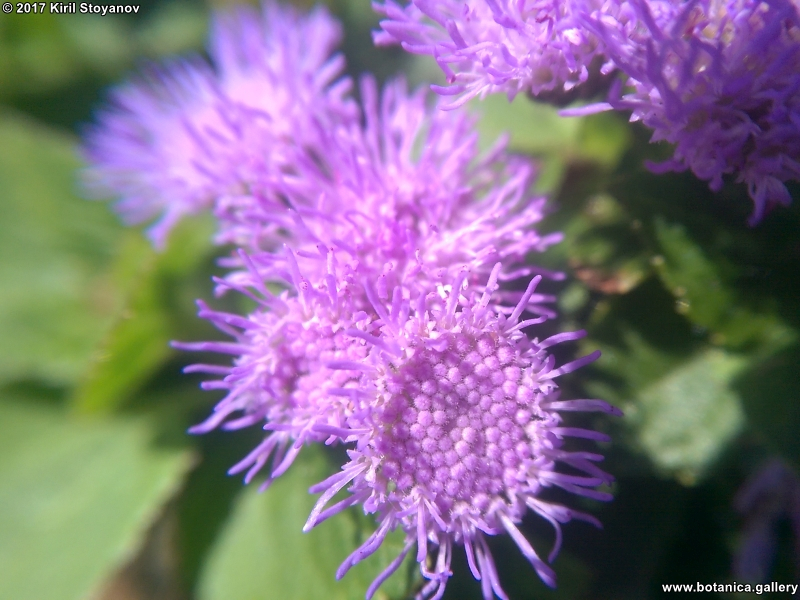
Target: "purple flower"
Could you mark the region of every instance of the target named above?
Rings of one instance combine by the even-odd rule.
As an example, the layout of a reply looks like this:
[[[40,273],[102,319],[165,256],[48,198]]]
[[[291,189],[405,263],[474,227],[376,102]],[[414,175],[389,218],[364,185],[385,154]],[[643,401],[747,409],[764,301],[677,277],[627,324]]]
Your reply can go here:
[[[598,432],[563,426],[560,411],[620,412],[600,400],[561,401],[554,379],[598,358],[597,352],[557,368],[548,347],[583,337],[582,331],[531,340],[522,331],[552,316],[548,296],[535,293],[541,274],[522,291],[501,290],[499,283],[540,273],[561,278],[528,263],[528,254],[559,242],[561,234],[541,235],[533,228],[545,215],[545,199],[530,195],[536,171],[530,161],[507,153],[503,140],[480,156],[472,117],[427,106],[425,92],[408,93],[403,81],[391,81],[380,98],[374,80],[366,78],[361,87],[362,110],[349,98],[349,79],[334,81],[343,68],[341,57],[329,57],[340,31],[324,10],[303,19],[276,5],[265,4],[263,21],[250,9],[215,18],[209,52],[213,67],[198,58],[153,68],[143,80],[120,89],[88,138],[87,151],[94,164],[86,174],[96,188],[121,195],[119,209],[130,222],[159,218],[149,233],[158,245],[181,216],[210,207],[219,221],[218,241],[244,248],[222,264],[237,269],[217,285],[249,296],[259,307],[247,316],[218,312],[200,303],[200,314],[234,341],[174,344],[179,348],[231,355],[232,366],[197,364],[186,369],[219,377],[202,385],[227,394],[193,433],[261,426],[267,433],[262,442],[229,471],[251,480],[263,469],[269,470],[263,489],[289,468],[305,443],[351,443],[344,470],[312,488],[322,493],[305,529],[357,503],[378,517],[378,530],[339,568],[338,577],[377,548],[390,530],[401,528],[406,534],[406,549],[368,589],[369,598],[415,545],[426,584],[419,596],[440,598],[446,587],[454,545],[463,545],[474,576],[482,581],[485,598],[504,597],[485,536],[508,532],[547,585],[555,585],[554,573],[517,528],[529,509],[551,522],[557,533],[551,561],[561,545],[561,525],[575,518],[598,524],[594,517],[548,501],[542,492],[553,486],[593,499],[611,499],[601,487],[613,480],[596,465],[601,455],[564,449],[565,437],[607,440]],[[503,31],[470,49],[492,83],[461,88],[467,97],[529,76],[523,87],[534,91],[573,86],[587,77],[582,60],[596,57],[597,44],[572,27],[574,5],[499,9],[493,2],[488,12]],[[547,42],[542,55],[514,57],[524,29],[527,39]],[[554,60],[553,73],[544,78],[544,60]],[[521,71],[504,73],[498,57]],[[463,41],[455,26],[446,25],[451,36]],[[350,495],[328,506],[345,487]],[[432,548],[438,549],[432,566],[426,562]]]
[[[755,583],[769,581],[779,541],[778,523],[783,519],[789,522],[794,544],[793,556],[796,567],[800,566],[800,480],[792,468],[779,458],[772,458],[751,475],[738,491],[733,503],[735,510],[745,519],[738,548],[734,556],[732,568],[733,574],[736,578]]]
[[[522,331],[543,319],[519,320],[541,277],[535,277],[510,315],[498,314],[491,302],[502,266],[497,263],[482,293],[469,288],[465,271],[450,286],[408,302],[402,289],[394,289],[391,303],[381,302],[367,284],[369,296],[379,317],[371,331],[350,331],[369,345],[368,357],[361,361],[362,377],[350,391],[355,408],[349,420],[349,430],[338,434],[342,441],[354,444],[343,470],[310,489],[322,494],[306,523],[306,530],[346,508],[358,504],[378,518],[378,529],[340,566],[337,577],[375,551],[389,532],[400,527],[406,534],[406,548],[371,585],[367,598],[396,570],[415,543],[422,575],[430,580],[420,593],[421,598],[441,598],[449,577],[453,546],[463,544],[473,576],[481,581],[484,598],[504,597],[485,536],[508,532],[545,583],[555,587],[555,575],[517,528],[528,509],[548,520],[556,529],[556,543],[548,559],[553,560],[561,544],[561,524],[577,518],[599,525],[594,517],[543,499],[543,490],[555,486],[585,497],[608,501],[610,494],[595,488],[613,480],[594,464],[603,458],[598,454],[565,450],[564,441],[567,436],[608,441],[603,433],[563,426],[560,411],[600,411],[620,415],[618,410],[599,400],[561,400],[554,379],[598,358],[599,351],[557,368],[548,347],[584,336],[582,332],[564,333],[542,340],[528,338]],[[346,487],[350,495],[328,507],[333,498]],[[558,462],[568,466],[571,473],[557,471]],[[435,549],[435,559],[428,563],[428,552]],[[342,364],[347,373],[354,365]]]
[[[502,140],[484,156],[479,155],[473,117],[461,111],[446,112],[426,107],[424,91],[409,94],[402,79],[388,83],[380,99],[373,79],[365,78],[361,87],[364,117],[342,122],[320,135],[325,136],[321,147],[306,147],[306,153],[298,156],[292,171],[273,181],[273,189],[260,194],[229,196],[217,203],[216,214],[221,223],[219,241],[249,247],[259,280],[289,280],[285,254],[272,251],[286,243],[292,247],[307,278],[314,282],[326,276],[328,250],[335,250],[342,278],[358,286],[363,278],[375,282],[378,297],[387,298],[387,290],[402,284],[414,294],[427,293],[432,285],[448,282],[465,266],[472,271],[475,284],[485,280],[493,264],[501,260],[507,268],[505,279],[515,279],[541,270],[525,265],[529,252],[541,252],[561,239],[561,234],[540,235],[533,227],[546,215],[546,199],[530,195],[536,172],[530,160],[508,154]],[[249,270],[231,275],[230,279],[241,284],[252,284]],[[225,264],[238,267],[238,258]]]
[[[330,435],[329,430],[343,427],[354,409],[345,395],[335,393],[335,389],[347,387],[357,379],[359,372],[349,372],[335,367],[366,359],[366,349],[363,341],[346,333],[371,317],[354,309],[351,291],[348,286],[337,281],[335,258],[331,253],[329,278],[318,286],[311,286],[298,269],[294,253],[286,249],[287,261],[293,266],[291,288],[276,296],[259,283],[254,289],[236,288],[259,304],[259,308],[246,317],[213,311],[201,302],[199,315],[233,337],[235,342],[174,343],[176,347],[186,350],[218,352],[236,357],[232,367],[198,364],[188,367],[185,371],[224,375],[222,379],[203,383],[203,389],[223,389],[228,393],[216,406],[211,416],[202,423],[190,429],[191,433],[202,434],[219,427],[230,431],[261,424],[269,432],[263,442],[228,472],[234,474],[247,470],[245,481],[249,483],[268,462],[272,461],[270,473],[262,488],[266,487],[289,467],[305,443],[325,441]],[[246,255],[242,254],[244,263],[254,268]]]
[[[363,365],[369,345],[361,336],[376,343],[380,319],[374,303],[388,300],[391,290],[402,290],[405,302],[447,287],[458,273],[470,272],[473,289],[481,289],[493,263],[504,262],[503,280],[516,279],[542,270],[525,264],[528,252],[543,250],[560,239],[561,234],[540,235],[530,227],[544,215],[545,199],[528,196],[535,172],[530,162],[507,154],[502,143],[481,158],[477,154],[473,120],[463,113],[426,109],[424,92],[409,96],[402,80],[388,84],[379,107],[375,81],[366,78],[362,87],[365,118],[346,122],[329,131],[324,153],[308,146],[291,172],[275,179],[272,193],[229,196],[218,200],[215,212],[220,220],[220,240],[249,246],[251,254],[240,252],[225,264],[239,269],[218,282],[220,293],[232,288],[257,299],[263,307],[247,317],[218,313],[202,306],[199,314],[236,339],[235,343],[178,344],[181,348],[234,354],[233,368],[199,365],[188,369],[225,376],[204,386],[228,391],[211,416],[191,431],[201,434],[219,426],[232,429],[260,424],[273,433],[231,472],[248,469],[248,482],[270,459],[273,466],[267,484],[286,469],[304,443],[324,441],[336,432],[347,436],[356,406],[348,388],[361,367],[351,375],[330,365]],[[524,297],[524,308],[545,318],[553,316],[550,295],[532,293]],[[517,304],[523,293],[493,288],[489,293],[497,307]],[[264,283],[277,283],[286,289],[278,298],[268,291]]]
[[[800,62],[800,16],[796,2],[789,0],[695,0],[680,3],[674,0],[630,0],[640,26],[635,36],[618,27],[616,21],[598,13],[586,22],[603,43],[610,59],[628,75],[628,93],[621,95],[619,86],[612,90],[608,107],[632,111],[631,120],[640,120],[654,131],[652,141],[665,140],[676,145],[673,160],[650,167],[657,172],[690,169],[716,192],[722,187],[724,175],[735,175],[737,181],[746,183],[755,207],[749,224],[757,224],[768,209],[777,204],[788,205],[792,200],[783,182],[800,179],[800,76],[796,67]]]
[[[376,44],[400,43],[411,53],[432,55],[445,73],[449,87],[433,86],[441,94],[459,96],[447,108],[459,106],[471,98],[497,92],[506,93],[510,99],[520,92],[538,95],[544,92],[568,91],[588,80],[593,69],[605,75],[613,71],[613,65],[604,59],[601,46],[595,38],[581,23],[581,15],[595,9],[617,16],[624,22],[624,14],[617,0],[530,0],[519,2],[504,0],[477,0],[467,3],[454,0],[414,0],[406,6],[387,0],[373,7],[388,18],[380,22],[383,31],[374,35]]]
[[[150,230],[150,237],[161,247],[170,228],[184,215],[206,209],[222,196],[256,190],[293,162],[293,146],[314,142],[305,136],[316,131],[311,122],[329,123],[353,111],[346,94],[351,83],[346,79],[333,83],[343,69],[343,57],[330,55],[341,37],[340,26],[321,8],[303,18],[278,4],[264,3],[263,18],[254,10],[242,8],[233,13],[214,17],[209,52],[213,67],[200,58],[186,59],[148,68],[142,77],[111,92],[111,105],[98,115],[98,123],[88,132],[85,151],[91,165],[85,179],[92,194],[119,196],[118,210],[128,222],[137,223],[160,217]]]

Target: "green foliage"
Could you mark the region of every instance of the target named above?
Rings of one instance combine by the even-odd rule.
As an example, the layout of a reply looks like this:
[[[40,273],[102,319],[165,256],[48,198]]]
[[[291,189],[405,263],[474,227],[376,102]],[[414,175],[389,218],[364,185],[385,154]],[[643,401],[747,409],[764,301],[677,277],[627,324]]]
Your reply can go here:
[[[569,265],[574,271],[576,277],[594,289],[611,294],[628,292],[640,284],[650,273],[650,263],[644,250],[640,232],[641,227],[612,196],[602,194],[590,198],[583,210],[566,225],[564,232],[565,237],[563,251],[567,253]]]
[[[76,194],[76,171],[80,164],[72,140],[11,113],[0,113],[0,188],[2,195],[0,206],[0,277],[4,283],[0,289],[0,384],[14,379],[37,378],[54,385],[68,385],[76,382],[86,368],[97,343],[108,328],[121,300],[112,282],[110,270],[121,228],[103,204],[87,201]]]
[[[308,493],[308,488],[331,474],[331,469],[318,449],[307,447],[289,471],[264,494],[259,494],[253,486],[240,496],[228,523],[210,554],[207,567],[200,581],[199,596],[200,600],[221,600],[225,599],[258,600],[264,597],[265,590],[276,597],[288,600],[303,600],[309,598],[332,598],[344,600],[363,596],[372,581],[403,549],[403,535],[399,532],[392,533],[375,554],[356,566],[339,582],[335,584],[335,573],[340,563],[371,534],[373,526],[354,511],[347,511],[325,522],[305,535],[301,530],[316,499]],[[413,557],[407,557],[406,562],[382,587],[377,598],[405,598],[410,586],[408,566],[415,567]]]
[[[208,337],[212,334],[195,316],[194,298],[211,295],[210,274],[213,262],[210,219],[191,220],[177,229],[166,252],[156,253],[138,231],[124,231],[105,203],[88,201],[77,194],[76,173],[79,167],[74,140],[9,112],[0,116],[0,274],[7,283],[0,293],[0,490],[0,538],[0,596],[20,599],[81,598],[97,588],[115,569],[138,552],[146,530],[182,484],[191,463],[185,429],[191,423],[189,413],[211,400],[174,367],[162,376],[174,351],[168,346],[170,339]],[[81,418],[76,412],[108,412],[130,409],[127,417]],[[188,393],[170,381],[178,380]]]
[[[125,236],[125,242],[114,266],[127,297],[115,323],[102,341],[86,376],[77,388],[74,397],[74,405],[81,411],[107,411],[119,405],[157,372],[174,353],[169,342],[196,329],[200,322],[195,320],[193,312],[186,314],[187,308],[192,305],[192,298],[186,289],[188,282],[181,279],[201,271],[211,255],[211,227],[210,218],[185,222],[174,231],[164,252],[158,254],[138,233]],[[180,326],[189,322],[188,328]]]
[[[714,333],[717,342],[735,348],[754,343],[774,351],[794,340],[795,334],[773,314],[755,314],[737,298],[734,291],[726,283],[721,273],[727,263],[718,266],[705,255],[701,247],[690,239],[684,228],[679,225],[669,225],[658,217],[655,221],[655,233],[662,253],[655,262],[660,279],[676,298],[676,309],[696,324]]]
[[[202,47],[206,25],[205,11],[194,3],[173,1],[161,5],[154,11],[136,21],[115,15],[100,16],[83,14],[67,15],[50,14],[48,5],[42,14],[14,14],[0,19],[0,97],[47,92],[67,85],[77,79],[92,77],[113,77],[122,70],[131,68],[137,58],[143,55],[152,58]]]
[[[800,346],[795,344],[758,363],[736,380],[735,388],[742,397],[749,423],[767,449],[772,453],[791,459],[794,465],[800,465],[800,437],[797,433],[800,420],[800,378],[797,373],[800,362]]]
[[[602,114],[581,118],[564,118],[559,116],[556,108],[545,104],[533,102],[521,94],[510,104],[504,95],[491,95],[484,99],[470,102],[471,109],[482,115],[478,125],[482,145],[489,147],[500,135],[509,134],[509,147],[514,151],[534,155],[540,159],[542,169],[537,186],[540,191],[547,192],[557,189],[569,165],[574,163],[594,165],[607,170],[615,168],[630,143],[630,133],[617,116],[612,114]]]
[[[18,600],[74,600],[86,597],[125,559],[136,551],[146,530],[184,477],[189,465],[189,455],[184,451],[160,447],[153,443],[151,429],[146,420],[121,418],[94,420],[72,417],[63,410],[25,399],[3,397],[0,401],[0,529],[4,533],[0,538],[0,597]]]
[[[742,367],[744,360],[717,350],[710,350],[691,358],[687,363],[676,368],[654,383],[643,388],[637,395],[637,403],[628,410],[629,423],[636,429],[639,444],[658,469],[674,475],[682,482],[694,483],[714,461],[745,424],[739,398],[729,387],[731,380]]]

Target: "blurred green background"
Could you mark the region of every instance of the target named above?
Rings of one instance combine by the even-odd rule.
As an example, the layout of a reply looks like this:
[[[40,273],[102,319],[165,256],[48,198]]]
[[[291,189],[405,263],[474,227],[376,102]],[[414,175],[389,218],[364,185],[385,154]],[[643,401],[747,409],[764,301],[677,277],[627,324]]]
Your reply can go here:
[[[306,488],[336,470],[337,455],[311,449],[264,495],[224,472],[259,441],[259,431],[187,436],[185,428],[203,419],[219,396],[198,390],[199,379],[179,372],[189,362],[220,359],[179,353],[168,346],[169,340],[217,339],[220,334],[194,316],[197,297],[230,310],[244,310],[234,298],[213,299],[210,276],[223,272],[214,261],[226,251],[210,244],[213,222],[204,217],[181,224],[163,253],[153,251],[139,230],[122,228],[107,204],[81,198],[79,137],[109,87],[147,61],[203,49],[211,6],[199,2],[142,0],[137,16],[0,15],[0,598],[17,600],[106,599],[209,600],[357,598],[403,545],[397,536],[340,582],[333,580],[337,564],[371,533],[371,521],[354,510],[304,535],[300,530],[314,501]],[[797,582],[800,577],[800,485],[795,475],[800,457],[800,206],[775,211],[755,230],[744,225],[751,206],[744,189],[732,183],[715,195],[690,174],[654,176],[641,167],[643,158],[666,158],[670,148],[648,144],[647,133],[614,114],[563,120],[552,107],[496,96],[477,104],[484,144],[510,129],[512,149],[536,156],[541,162],[540,191],[551,194],[555,210],[541,229],[565,231],[566,240],[536,262],[568,272],[566,282],[547,284],[559,297],[560,318],[541,331],[587,328],[590,335],[569,353],[603,350],[602,360],[565,380],[564,397],[603,397],[625,410],[624,420],[578,416],[573,420],[611,433],[605,468],[618,478],[610,504],[552,495],[601,518],[604,531],[577,522],[566,526],[564,549],[554,564],[560,588],[547,590],[508,538],[491,541],[503,583],[512,599],[638,599],[660,596],[665,583],[760,581]],[[344,49],[352,76],[370,70],[382,79],[403,70],[414,84],[439,78],[436,66],[393,49],[375,50],[369,36],[378,21],[366,0],[331,0],[330,8],[346,25]],[[458,553],[446,598],[480,598],[480,590]],[[419,582],[411,561],[381,589],[380,598],[405,599]],[[550,526],[531,517],[524,531],[544,553],[554,540]]]

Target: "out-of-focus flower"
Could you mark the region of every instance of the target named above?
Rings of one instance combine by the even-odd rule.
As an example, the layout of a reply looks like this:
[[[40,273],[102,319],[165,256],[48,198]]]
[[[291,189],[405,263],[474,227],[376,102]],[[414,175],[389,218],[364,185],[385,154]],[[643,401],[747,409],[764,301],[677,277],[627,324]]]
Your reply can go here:
[[[691,169],[699,178],[709,181],[712,190],[720,190],[725,175],[734,175],[737,181],[746,183],[755,207],[749,222],[756,225],[770,207],[779,204],[788,205],[792,199],[783,182],[800,179],[800,75],[796,66],[800,63],[800,15],[797,2],[792,0],[630,0],[639,27],[634,34],[619,27],[616,20],[597,12],[585,22],[605,47],[606,54],[627,76],[628,91],[622,95],[620,86],[613,87],[608,104],[593,107],[632,110],[631,120],[640,120],[654,131],[652,141],[665,140],[676,145],[673,160],[650,167],[657,172]]]
[[[739,547],[734,557],[733,574],[738,579],[755,583],[768,582],[778,546],[778,524],[781,519],[788,519],[793,534],[796,575],[800,575],[800,480],[792,469],[782,459],[774,458],[765,464],[748,479],[738,492],[734,500],[734,508],[744,517],[745,522]]]
[[[478,152],[474,118],[462,111],[446,112],[427,106],[425,92],[408,93],[402,79],[388,83],[380,99],[373,79],[365,78],[361,85],[364,117],[344,122],[323,134],[325,138],[319,148],[307,146],[291,172],[274,181],[271,192],[226,197],[218,203],[215,212],[220,222],[220,241],[250,248],[259,279],[288,281],[286,255],[272,250],[289,243],[309,281],[316,281],[326,276],[327,249],[335,250],[342,278],[359,287],[364,278],[375,283],[377,296],[385,300],[390,289],[402,284],[414,295],[427,292],[434,285],[449,281],[465,266],[472,272],[475,284],[485,280],[493,264],[501,260],[507,268],[504,279],[516,279],[540,270],[525,264],[528,253],[540,252],[562,239],[560,233],[541,235],[533,227],[546,215],[546,199],[530,194],[536,171],[530,160],[508,154],[503,139],[482,157]],[[231,274],[232,280],[252,285],[250,270]],[[519,298],[508,292],[497,292],[513,303]],[[536,295],[531,302],[540,304],[549,298]],[[239,266],[236,258],[226,266]],[[541,312],[553,314],[542,306]]]
[[[390,531],[400,527],[406,534],[406,548],[371,585],[367,598],[396,570],[415,543],[422,575],[430,580],[419,596],[441,598],[451,573],[450,566],[454,545],[463,545],[474,577],[481,580],[484,598],[505,598],[485,536],[508,532],[544,582],[554,587],[555,575],[517,528],[528,509],[548,520],[556,529],[556,542],[548,560],[555,558],[561,543],[561,524],[577,518],[599,525],[594,517],[542,499],[542,491],[553,486],[597,500],[609,500],[611,495],[596,488],[613,480],[595,464],[602,455],[564,449],[565,437],[575,437],[606,441],[608,437],[598,432],[563,426],[560,411],[600,411],[621,415],[618,410],[599,400],[561,400],[554,379],[596,359],[599,352],[558,367],[547,349],[557,343],[581,338],[583,332],[565,333],[541,340],[528,338],[521,330],[543,319],[520,320],[540,277],[534,278],[511,315],[498,314],[491,302],[502,266],[496,264],[483,291],[470,290],[466,271],[447,286],[409,302],[403,289],[395,289],[388,304],[368,292],[381,326],[371,332],[350,330],[350,334],[365,341],[370,351],[359,363],[363,374],[349,389],[355,408],[348,420],[349,429],[336,434],[344,442],[354,444],[343,470],[310,489],[322,493],[306,524],[306,530],[346,508],[358,504],[378,518],[378,529],[340,567],[337,578],[376,550]],[[346,487],[350,495],[328,507],[333,498]],[[348,363],[337,367],[351,373],[355,365]],[[435,559],[428,563],[429,550],[435,548]],[[569,474],[557,469],[559,463],[567,465]]]
[[[374,35],[377,44],[401,43],[408,52],[433,56],[445,73],[449,87],[433,86],[440,94],[459,96],[445,107],[456,107],[474,97],[499,92],[505,93],[511,98],[521,92],[535,95],[569,91],[593,78],[613,72],[613,64],[604,58],[602,47],[594,36],[582,23],[581,17],[591,11],[598,10],[615,17],[623,30],[626,21],[624,3],[614,0],[524,0],[518,3],[507,0],[478,0],[467,2],[452,0],[415,0],[404,6],[388,0],[373,7],[388,18],[380,22],[382,30]]]
[[[88,131],[85,152],[91,164],[86,173],[86,185],[94,195],[120,197],[117,209],[128,222],[139,223],[159,217],[149,232],[155,244],[162,246],[171,227],[186,214],[209,208],[216,199],[228,194],[254,193],[293,162],[294,147],[308,144],[319,129],[352,112],[353,106],[346,94],[351,84],[347,78],[336,81],[344,66],[343,57],[331,54],[341,36],[340,25],[322,8],[302,18],[289,8],[266,2],[262,14],[247,8],[214,16],[209,51],[212,65],[199,58],[179,60],[160,66],[151,66],[140,79],[123,85],[112,92],[110,106],[99,114],[96,125]]]

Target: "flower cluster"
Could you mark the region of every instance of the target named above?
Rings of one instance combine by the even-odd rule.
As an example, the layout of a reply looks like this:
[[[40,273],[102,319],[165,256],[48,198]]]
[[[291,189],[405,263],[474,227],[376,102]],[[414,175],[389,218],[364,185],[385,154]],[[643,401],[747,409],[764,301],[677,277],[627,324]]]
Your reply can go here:
[[[222,263],[232,269],[217,285],[253,298],[258,307],[246,316],[219,312],[201,304],[200,315],[234,338],[228,342],[180,343],[176,347],[232,355],[231,366],[200,364],[186,369],[219,377],[203,385],[226,393],[207,420],[192,429],[194,433],[259,426],[267,432],[262,442],[229,471],[251,480],[264,470],[264,488],[289,468],[305,444],[345,444],[349,459],[339,472],[310,490],[321,495],[305,529],[357,504],[377,518],[377,530],[340,568],[338,576],[377,549],[390,530],[402,530],[407,546],[366,592],[369,598],[416,545],[422,575],[429,580],[418,595],[440,599],[446,588],[454,546],[463,546],[474,576],[482,581],[485,598],[505,597],[485,537],[508,532],[548,586],[556,583],[549,564],[559,550],[562,523],[595,518],[549,501],[544,491],[554,486],[587,497],[607,501],[610,477],[596,466],[601,455],[565,449],[566,437],[606,440],[603,434],[562,425],[562,411],[618,411],[601,400],[560,400],[556,378],[598,358],[596,353],[557,367],[549,347],[581,338],[581,331],[534,339],[525,332],[553,316],[551,297],[536,292],[540,280],[562,276],[528,264],[530,257],[560,240],[560,234],[541,235],[535,228],[547,211],[546,200],[529,193],[537,172],[529,160],[508,154],[503,140],[481,155],[471,115],[430,105],[424,92],[409,93],[401,79],[389,82],[381,94],[371,77],[361,80],[360,105],[348,95],[349,79],[332,82],[343,65],[330,55],[337,25],[322,11],[303,19],[270,4],[263,23],[248,11],[217,19],[210,53],[215,67],[186,61],[163,68],[157,83],[123,88],[90,137],[91,175],[124,198],[120,211],[136,220],[164,213],[153,235],[160,242],[168,226],[184,213],[208,208],[218,219],[217,241],[241,248]],[[540,558],[518,527],[528,510],[554,525],[558,541],[547,562]],[[311,46],[287,39],[288,24],[307,33]],[[529,282],[525,291],[503,288],[510,281]],[[328,506],[343,489],[348,496]]]
[[[441,94],[459,96],[447,107],[457,107],[473,97],[499,92],[506,93],[511,100],[518,92],[549,96],[558,94],[610,74],[614,67],[602,54],[602,47],[592,33],[581,22],[582,16],[597,9],[615,15],[619,24],[627,21],[619,2],[599,0],[525,0],[521,2],[506,0],[483,0],[467,3],[450,0],[414,0],[406,6],[388,0],[383,4],[376,4],[376,10],[387,17],[380,23],[382,30],[374,35],[377,44],[400,43],[408,52],[433,56],[446,75],[448,87],[435,87]]]
[[[445,73],[449,87],[432,86],[442,95],[459,97],[446,107],[455,107],[474,97],[501,91],[511,97],[522,91],[547,101],[560,103],[596,94],[616,71],[624,76],[612,86],[607,102],[563,112],[574,116],[613,108],[632,112],[631,120],[640,121],[653,130],[653,141],[665,140],[675,146],[674,157],[666,163],[649,166],[656,172],[690,169],[718,192],[727,174],[746,184],[755,207],[749,223],[756,224],[773,205],[789,205],[791,198],[784,182],[800,179],[800,79],[796,67],[800,58],[800,8],[796,0],[572,0],[563,3],[546,0],[478,0],[466,4],[447,0],[414,0],[403,6],[388,0],[375,9],[386,17],[374,39],[380,44],[399,43],[409,52],[434,56]]]
[[[791,203],[791,197],[783,182],[800,179],[800,78],[796,66],[800,60],[800,14],[797,3],[790,0],[697,0],[690,2],[630,0],[630,6],[637,12],[638,35],[630,36],[609,19],[598,14],[587,21],[614,63],[628,76],[629,93],[622,94],[619,86],[613,88],[608,102],[613,108],[633,111],[631,120],[640,120],[654,131],[652,141],[666,140],[676,146],[673,160],[650,167],[657,171],[690,169],[700,178],[709,182],[714,191],[721,189],[724,175],[734,175],[737,181],[746,183],[755,208],[749,222],[756,225],[771,206]]]
[[[357,288],[364,278],[375,281],[378,295],[386,299],[388,290],[401,284],[423,294],[435,283],[448,283],[464,265],[473,270],[474,284],[484,281],[492,265],[500,261],[513,270],[503,276],[514,279],[541,270],[524,263],[530,251],[542,251],[562,238],[560,234],[541,235],[530,227],[544,218],[546,199],[529,195],[536,171],[529,161],[507,154],[503,140],[487,153],[479,157],[473,117],[461,112],[446,112],[426,107],[424,92],[408,93],[402,80],[389,81],[380,100],[374,80],[366,77],[360,86],[364,115],[325,133],[324,152],[312,149],[294,164],[293,172],[276,182],[272,193],[229,196],[217,203],[215,211],[220,224],[219,240],[250,249],[257,280],[290,281],[285,252],[274,252],[287,243],[294,249],[305,277],[312,281],[328,276],[328,249],[335,249],[340,277]],[[252,269],[232,272],[227,281],[253,284]],[[542,304],[536,309],[545,314],[553,314]],[[228,266],[241,266],[241,261],[232,260]]]

